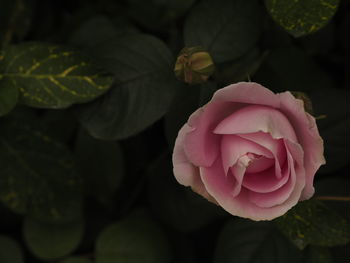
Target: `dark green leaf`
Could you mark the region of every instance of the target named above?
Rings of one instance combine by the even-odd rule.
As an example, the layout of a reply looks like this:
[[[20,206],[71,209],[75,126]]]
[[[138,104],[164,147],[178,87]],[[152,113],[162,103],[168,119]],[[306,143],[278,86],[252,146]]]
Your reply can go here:
[[[82,257],[72,257],[68,258],[62,261],[61,263],[92,263],[92,261],[86,258]]]
[[[262,54],[258,48],[254,48],[249,50],[246,54],[233,61],[226,62],[221,64],[217,66],[214,78],[220,83],[227,85],[242,81],[246,81],[251,79],[262,63],[264,59],[267,55],[267,53]]]
[[[330,89],[319,89],[308,94],[313,104],[315,115],[326,115],[326,117],[317,121],[320,133],[324,141],[325,151],[326,165],[321,167],[320,172],[327,173],[338,170],[350,163],[350,139],[349,135],[350,131],[350,109],[349,105],[350,95],[350,90]],[[331,105],[337,105],[335,106],[330,106]]]
[[[323,88],[329,88],[334,85],[333,81],[315,61],[302,50],[292,47],[286,48],[279,48],[268,53],[263,63],[253,78],[253,80],[262,84],[276,92],[282,92],[287,90],[292,91],[301,91],[307,93],[314,90],[318,91]]]
[[[25,218],[23,229],[24,238],[29,249],[35,256],[43,260],[52,260],[60,258],[69,254],[76,249],[82,239],[84,227],[82,222],[74,222],[62,224],[49,224],[38,221],[29,218]]]
[[[100,235],[97,240],[96,247],[96,263],[137,263],[141,262],[146,263],[167,263],[171,262],[171,258],[167,240],[161,230],[150,218],[138,214],[125,219],[107,227]]]
[[[219,237],[214,256],[214,263],[273,263],[302,263],[302,254],[284,237],[268,222],[256,222],[239,219],[237,220],[230,220],[223,228]]]
[[[187,121],[190,116],[194,111],[198,109],[200,102],[200,96],[201,90],[200,85],[192,86],[187,85],[183,85],[178,88],[177,93],[173,101],[169,110],[165,116],[165,123],[164,121],[165,129],[165,134],[171,149],[173,148],[177,135],[180,129]]]
[[[220,63],[237,58],[242,55],[248,50],[252,48],[257,41],[261,33],[262,26],[261,12],[261,8],[257,0],[252,0],[248,1],[244,0],[225,0],[221,1],[211,0],[204,0],[194,7],[186,21],[184,32],[185,46],[202,46],[208,50],[216,63]]]
[[[180,231],[185,232],[196,230],[225,215],[226,213],[219,207],[211,203],[204,198],[195,193],[189,188],[187,188],[177,183],[172,171],[171,161],[169,156],[161,156],[152,166],[149,172],[150,180],[149,189],[149,193],[152,209],[161,220],[167,224]]]
[[[168,24],[182,15],[192,6],[195,0],[175,0],[145,1],[131,0],[127,0],[129,7],[128,9],[131,17],[140,24],[148,28],[153,29],[158,29],[163,26]]]
[[[92,194],[100,201],[104,204],[109,204],[116,191],[120,184],[124,174],[123,159],[121,148],[117,142],[107,142],[95,139],[91,137],[83,131],[81,131],[77,139],[76,146],[76,151],[75,149],[77,163],[82,175],[84,176],[84,185],[88,194]]]
[[[313,200],[310,200],[301,202],[284,215],[277,219],[276,222],[279,228],[298,248],[303,249],[309,244],[319,246],[336,246],[345,244],[350,242],[350,224],[343,218],[319,201]]]
[[[339,176],[333,176],[324,178],[315,182],[316,196],[319,197],[323,196],[324,197],[350,197],[350,179],[346,176],[343,178]],[[344,217],[350,222],[350,215],[349,202],[343,201],[335,201],[329,200],[324,202],[329,207]]]
[[[332,263],[333,261],[332,256],[330,252],[329,248],[323,247],[313,246],[309,246],[306,251],[306,253],[305,258],[303,262],[306,263]]]
[[[94,137],[102,139],[119,139],[128,137],[137,133],[144,129],[162,117],[168,110],[174,94],[174,88],[180,84],[175,78],[173,71],[174,60],[170,52],[163,42],[158,39],[148,35],[139,34],[135,35],[126,36],[109,41],[99,46],[95,51],[103,64],[115,75],[116,83],[106,95],[90,104],[82,106],[77,109],[77,113],[80,120],[83,125],[89,132]]]
[[[112,82],[112,78],[104,75],[92,65],[90,61],[80,55],[77,51],[61,46],[43,43],[34,43],[30,42],[12,46],[5,48],[0,56],[0,85],[7,87],[18,88],[20,92],[20,102],[29,106],[43,108],[65,108],[76,103],[82,103],[90,101],[105,92],[110,86]]]
[[[6,236],[0,235],[0,262],[3,263],[23,263],[24,261],[22,252],[21,248],[16,241],[11,238]]]
[[[10,84],[8,80],[3,80],[2,82],[0,79],[0,116],[2,116],[8,113],[16,106],[19,94],[19,90],[18,87],[16,87]]]
[[[127,33],[137,32],[137,29],[135,28],[126,21],[121,19],[117,21],[119,23],[113,23],[113,21],[107,17],[101,15],[97,15],[87,20],[78,28],[72,34],[69,41],[72,44],[79,47],[88,48],[92,48],[98,44],[102,42],[107,41],[117,36],[120,36]]]
[[[42,132],[37,121],[28,117],[24,119],[10,120],[1,122],[0,137],[0,168],[1,172],[0,185],[0,200],[7,206],[17,213],[28,214],[36,218],[43,220],[54,221],[69,220],[78,216],[80,212],[81,204],[81,195],[80,178],[75,172],[72,155],[66,147],[66,146],[56,141],[46,134]]]
[[[27,34],[30,29],[32,15],[33,9],[33,0],[1,0],[0,3],[1,7],[0,12],[0,47],[5,46],[10,43],[12,39],[22,39]]]
[[[295,37],[299,37],[308,34],[312,33],[318,30],[328,23],[328,21],[332,18],[336,11],[340,0],[310,0],[306,1],[300,0],[293,1],[287,0],[264,0],[268,11],[274,20],[287,31]]]

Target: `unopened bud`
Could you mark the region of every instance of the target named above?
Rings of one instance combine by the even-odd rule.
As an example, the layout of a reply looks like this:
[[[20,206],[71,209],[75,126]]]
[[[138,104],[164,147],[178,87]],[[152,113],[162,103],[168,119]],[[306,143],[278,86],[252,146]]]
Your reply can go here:
[[[213,73],[215,68],[214,63],[209,53],[201,47],[186,47],[181,50],[179,54],[176,62],[174,71],[176,76],[181,80],[187,83],[192,84],[197,84],[206,82]]]

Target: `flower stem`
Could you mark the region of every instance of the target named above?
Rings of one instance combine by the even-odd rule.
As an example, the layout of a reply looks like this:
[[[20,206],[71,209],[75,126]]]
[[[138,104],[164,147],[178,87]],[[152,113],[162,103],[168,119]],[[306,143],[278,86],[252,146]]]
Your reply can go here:
[[[349,203],[350,199],[350,196],[318,196],[314,198],[318,200],[333,201],[348,201]]]

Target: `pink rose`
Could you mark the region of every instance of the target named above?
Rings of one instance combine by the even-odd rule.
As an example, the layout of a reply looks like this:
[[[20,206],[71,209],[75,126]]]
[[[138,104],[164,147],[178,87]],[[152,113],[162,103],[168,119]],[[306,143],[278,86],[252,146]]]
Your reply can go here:
[[[302,101],[296,98],[289,92],[276,94],[256,83],[251,83],[240,82],[226,87],[216,92],[210,102],[192,114],[187,122],[181,129],[176,140],[173,155],[174,175],[180,184],[191,187],[194,191],[220,206],[233,215],[258,220],[271,220],[284,214],[300,200],[308,199],[314,194],[313,179],[316,172],[325,161],[323,154],[323,141],[319,134],[314,117],[305,112]]]

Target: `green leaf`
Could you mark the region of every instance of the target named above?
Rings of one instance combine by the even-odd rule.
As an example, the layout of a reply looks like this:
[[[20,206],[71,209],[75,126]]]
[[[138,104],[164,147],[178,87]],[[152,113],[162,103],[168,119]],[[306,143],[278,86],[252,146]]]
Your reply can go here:
[[[137,29],[135,28],[125,20],[120,18],[116,21],[112,20],[105,16],[101,15],[97,15],[83,22],[71,35],[69,42],[73,45],[84,48],[92,48],[98,44],[102,42],[107,41],[115,37],[120,36],[124,34],[130,33],[137,32]]]
[[[26,35],[30,29],[33,12],[33,8],[34,4],[32,0],[14,0],[16,1],[8,0],[1,0],[0,3],[1,7],[0,12],[0,47],[5,46],[10,43],[13,38],[17,40],[22,40]]]
[[[177,89],[177,93],[173,101],[169,110],[165,116],[164,126],[166,138],[168,142],[171,149],[174,147],[175,140],[181,127],[185,124],[192,113],[199,108],[200,101],[201,91],[200,85],[192,86],[186,85],[182,85]]]
[[[13,86],[5,83],[9,81],[1,81],[0,79],[0,117],[7,114],[8,113],[16,106],[18,100],[19,92],[18,88]]]
[[[267,53],[262,53],[258,48],[254,48],[246,52],[247,53],[242,56],[232,61],[226,62],[227,63],[222,63],[216,67],[216,71],[214,77],[222,86],[230,85],[230,84],[242,81],[246,81],[250,79],[255,73],[261,65],[264,59],[267,55]]]
[[[122,263],[137,263],[141,262],[146,263],[167,263],[172,262],[167,240],[161,230],[150,218],[137,214],[109,226],[103,230],[97,240],[96,247],[96,263],[113,263],[117,262]]]
[[[239,219],[237,220],[231,220],[226,224],[222,230],[217,243],[213,263],[266,263],[302,263],[302,254],[284,237],[272,226],[270,222],[256,222]]]
[[[82,257],[72,257],[68,258],[62,261],[61,263],[92,263],[92,261],[86,258]]]
[[[155,162],[153,163],[149,172],[149,196],[152,209],[159,218],[166,224],[174,228],[183,232],[187,232],[197,230],[213,221],[226,215],[226,213],[218,206],[211,203],[201,196],[194,192],[189,188],[178,184],[172,172],[172,165],[170,156],[164,155]]]
[[[30,218],[26,218],[24,222],[23,229],[23,233],[25,241],[29,249],[34,255],[40,259],[45,260],[52,260],[61,258],[69,254],[77,248],[83,236],[84,226],[82,222],[74,222],[62,224],[49,224],[34,220]]]
[[[36,119],[25,116],[25,118],[9,119],[0,123],[1,127],[0,132],[0,168],[1,172],[0,187],[0,200],[14,212],[22,214],[27,214],[45,221],[61,221],[70,220],[80,215],[81,209],[81,183],[80,178],[75,172],[72,154],[68,150],[65,145],[62,144],[41,131],[40,125]]]
[[[332,256],[330,252],[329,248],[325,247],[311,246],[309,246],[306,251],[306,253],[304,263],[332,263],[333,261]]]
[[[284,215],[275,220],[279,228],[298,248],[303,249],[309,244],[319,246],[334,246],[343,245],[350,242],[350,224],[343,218],[319,201],[313,200],[310,200],[301,202]]]
[[[18,243],[16,241],[9,237],[2,235],[0,235],[0,262],[3,263],[22,263],[24,262],[22,250]]]
[[[336,11],[340,0],[307,0],[309,1],[297,0],[293,1],[287,0],[265,0],[265,4],[268,11],[274,20],[288,32],[295,37],[299,37],[305,35],[315,32],[327,24],[330,19],[332,18]]]
[[[155,30],[167,25],[171,22],[184,14],[193,4],[196,0],[175,0],[145,1],[131,0],[127,0],[128,4],[128,10],[131,17],[137,22],[147,28]]]
[[[111,201],[118,187],[119,187],[124,174],[124,168],[122,151],[118,142],[107,142],[95,139],[90,136],[85,132],[81,131],[78,136],[76,143],[75,150],[78,167],[84,177],[84,185],[88,194],[91,194],[104,204],[110,204]]]
[[[321,173],[328,173],[336,171],[341,168],[344,167],[350,163],[350,137],[348,136],[350,132],[350,109],[349,105],[350,95],[350,90],[337,89],[333,88],[334,89],[319,89],[309,93],[308,94],[311,99],[314,109],[315,115],[326,115],[326,118],[318,120],[317,122],[320,133],[324,141],[326,165],[322,166],[320,170]],[[330,107],[330,105],[336,105],[336,107]]]
[[[254,46],[260,36],[262,28],[262,23],[261,8],[257,0],[252,0],[248,1],[244,0],[225,0],[221,1],[211,0],[204,0],[194,7],[186,21],[184,31],[185,46],[202,46],[208,50],[216,63],[219,63],[238,58]]]
[[[326,89],[332,87],[334,83],[330,76],[309,56],[302,50],[294,47],[287,47],[283,48],[277,48],[268,53],[263,63],[253,78],[253,80],[276,92],[283,92],[287,90],[292,91],[300,91],[308,93],[314,90],[318,92],[322,89]]]
[[[112,140],[125,138],[136,134],[149,126],[162,117],[167,111],[173,98],[175,87],[180,84],[175,78],[173,71],[174,60],[169,50],[163,42],[156,38],[148,35],[140,34],[136,34],[118,38],[107,42],[95,48],[96,56],[100,58],[101,63],[115,75],[116,83],[106,95],[92,103],[88,105],[83,105],[77,108],[77,115],[82,124],[89,132],[92,136],[96,138]]]
[[[107,91],[112,82],[112,78],[103,74],[93,66],[91,62],[76,51],[65,47],[50,44],[30,42],[16,45],[5,48],[0,55],[0,86],[10,87],[19,89],[20,93],[20,102],[29,106],[43,108],[65,108],[76,103],[82,103],[90,101]]]

